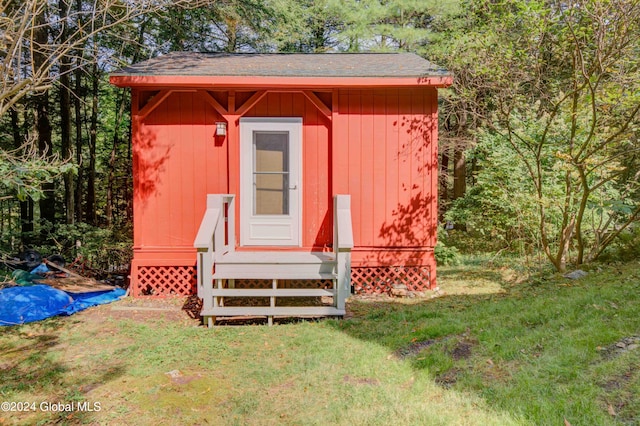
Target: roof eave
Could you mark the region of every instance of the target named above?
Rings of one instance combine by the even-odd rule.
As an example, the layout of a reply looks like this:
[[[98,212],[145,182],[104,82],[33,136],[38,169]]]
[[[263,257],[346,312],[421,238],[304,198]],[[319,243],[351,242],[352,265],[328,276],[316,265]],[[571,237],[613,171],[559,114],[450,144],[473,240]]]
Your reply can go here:
[[[119,87],[147,87],[210,88],[215,87],[256,89],[254,88],[321,89],[356,87],[405,87],[428,86],[442,88],[450,86],[453,81],[452,75],[427,75],[419,77],[298,77],[266,76],[163,76],[124,75],[112,74],[110,78],[110,83]]]

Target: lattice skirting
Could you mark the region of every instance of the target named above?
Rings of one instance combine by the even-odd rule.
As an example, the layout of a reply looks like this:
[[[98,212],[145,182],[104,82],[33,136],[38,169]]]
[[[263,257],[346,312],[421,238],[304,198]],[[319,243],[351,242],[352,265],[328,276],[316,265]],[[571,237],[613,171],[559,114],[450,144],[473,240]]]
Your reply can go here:
[[[428,290],[431,286],[431,266],[376,266],[374,267],[352,267],[351,276],[351,280],[355,293],[360,294],[372,294],[389,293],[394,284],[405,284],[408,291],[423,291]]]
[[[150,296],[188,296],[197,293],[197,276],[195,266],[132,266],[131,277],[131,293],[133,297]],[[405,284],[408,291],[424,291],[430,289],[431,277],[431,266],[376,266],[374,267],[352,267],[351,280],[355,293],[360,294],[374,294],[389,293],[394,284]],[[333,284],[331,280],[283,280],[278,283],[279,288],[332,288]],[[235,280],[235,288],[271,288],[271,280],[259,280]]]
[[[197,286],[197,278],[195,266],[132,266],[132,272],[131,292],[134,297],[145,296],[186,296],[196,294]]]

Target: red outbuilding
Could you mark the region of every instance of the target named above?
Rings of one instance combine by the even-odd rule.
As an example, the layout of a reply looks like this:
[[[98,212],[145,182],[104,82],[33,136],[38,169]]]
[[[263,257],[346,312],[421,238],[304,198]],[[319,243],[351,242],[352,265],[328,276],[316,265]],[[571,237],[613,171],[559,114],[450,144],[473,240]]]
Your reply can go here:
[[[395,284],[404,283],[411,292],[435,287],[436,277],[435,253],[437,218],[437,89],[451,85],[451,75],[416,55],[404,53],[263,54],[186,53],[176,52],[127,67],[111,75],[110,82],[119,87],[131,87],[134,194],[134,255],[130,277],[133,296],[199,294],[204,300],[203,317],[247,314],[240,307],[224,306],[224,297],[252,296],[268,298],[267,306],[253,308],[256,315],[341,315],[351,286],[357,293],[385,293]],[[280,307],[275,297],[321,296],[333,296],[333,305],[321,309]]]

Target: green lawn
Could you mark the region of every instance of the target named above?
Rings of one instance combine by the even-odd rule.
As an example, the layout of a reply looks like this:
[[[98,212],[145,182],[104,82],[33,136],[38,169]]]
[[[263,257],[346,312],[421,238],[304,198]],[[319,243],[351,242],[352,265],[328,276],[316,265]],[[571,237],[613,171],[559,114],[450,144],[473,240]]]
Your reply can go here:
[[[640,274],[637,262],[606,268],[575,282],[556,276],[518,281],[510,269],[468,262],[462,266],[438,269],[443,296],[429,300],[354,299],[349,303],[350,317],[344,320],[288,322],[271,327],[251,325],[204,328],[186,317],[161,319],[149,311],[143,316],[126,318],[107,305],[64,318],[56,318],[34,324],[0,329],[0,402],[26,402],[36,410],[18,413],[0,412],[0,425],[9,424],[194,424],[376,424],[457,425],[564,424],[565,420],[571,425],[638,424],[640,420],[640,350],[633,347],[633,338],[640,335]],[[74,405],[75,411],[54,412],[56,402]],[[86,405],[100,411],[78,411],[78,406]]]

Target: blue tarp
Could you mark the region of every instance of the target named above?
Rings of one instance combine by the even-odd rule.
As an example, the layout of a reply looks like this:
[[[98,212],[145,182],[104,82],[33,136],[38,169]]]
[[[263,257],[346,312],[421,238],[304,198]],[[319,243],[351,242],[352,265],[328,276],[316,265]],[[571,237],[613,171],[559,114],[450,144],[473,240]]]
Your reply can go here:
[[[68,293],[46,285],[35,285],[27,287],[11,287],[0,290],[0,326],[17,325],[40,320],[58,315],[70,315],[89,307],[112,302],[117,300],[125,294],[125,290],[118,288],[114,290],[79,294]]]
[[[113,302],[119,299],[125,295],[126,291],[120,288],[109,291],[100,291],[88,293],[67,293],[73,297],[73,303],[62,310],[61,315],[70,315],[90,307]]]

